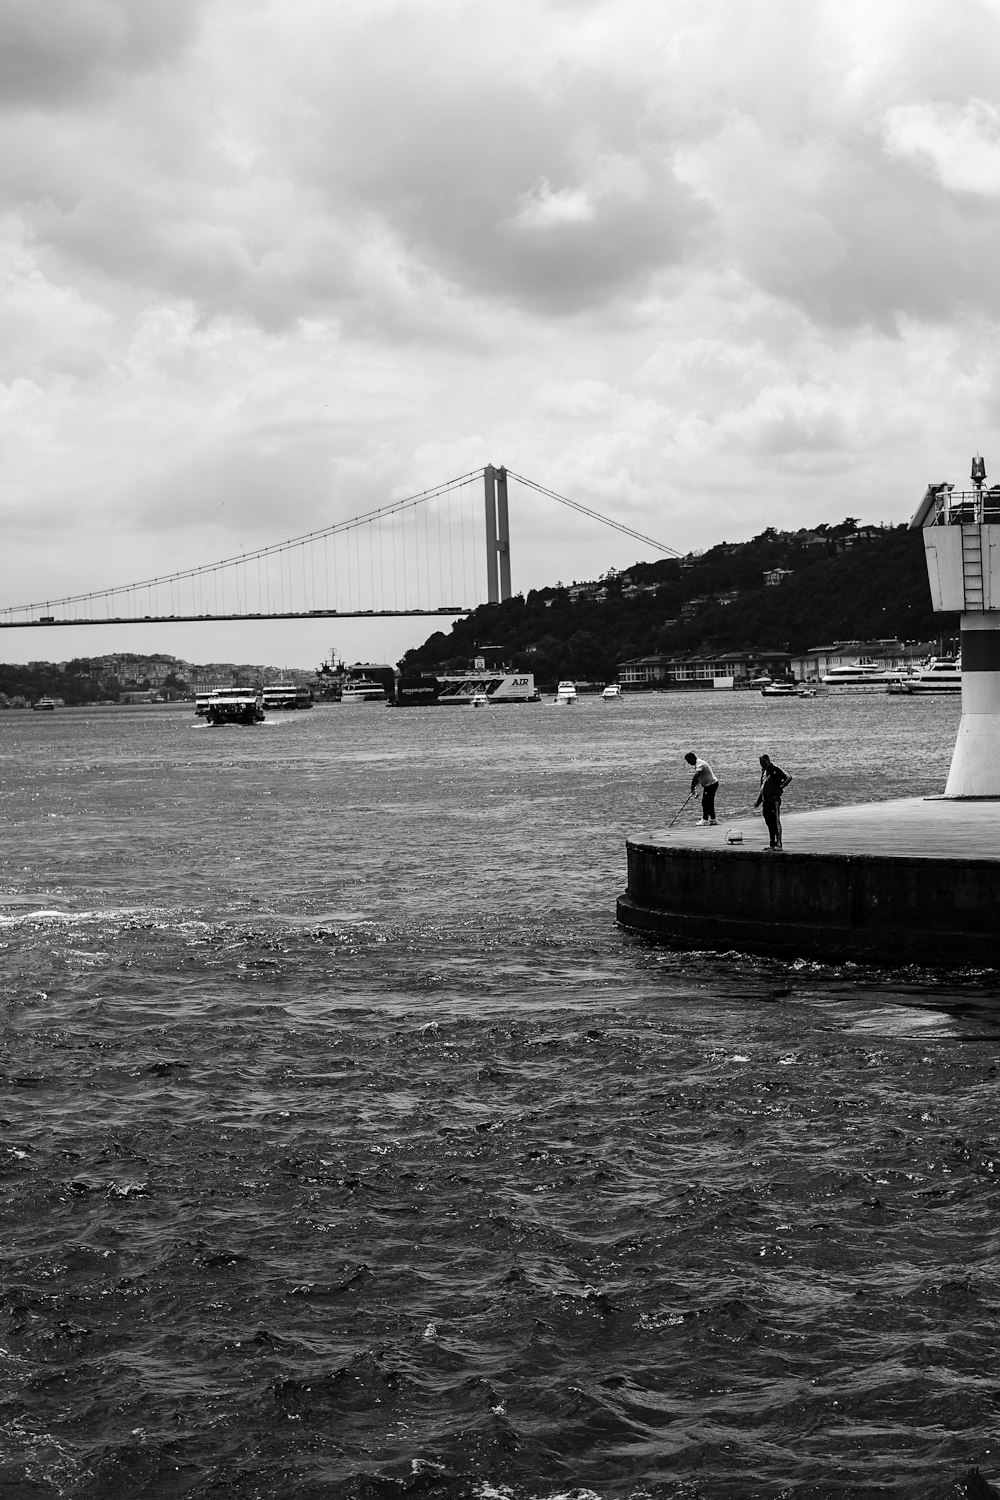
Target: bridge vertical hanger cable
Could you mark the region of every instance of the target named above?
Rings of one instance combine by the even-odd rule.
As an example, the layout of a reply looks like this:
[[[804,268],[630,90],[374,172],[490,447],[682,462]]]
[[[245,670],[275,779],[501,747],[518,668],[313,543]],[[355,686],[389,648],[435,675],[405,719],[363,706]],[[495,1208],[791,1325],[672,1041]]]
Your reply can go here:
[[[0,627],[180,618],[189,598],[191,617],[205,619],[252,613],[275,616],[316,612],[322,586],[324,606],[332,611],[377,613],[430,612],[445,605],[472,608],[484,598],[481,504],[475,501],[487,473],[482,469],[356,517],[278,543],[161,576],[39,604],[0,608]],[[680,556],[676,549],[514,472],[506,471],[511,480],[668,555]],[[316,547],[323,545],[322,569],[317,566]],[[394,599],[386,598],[390,571]],[[367,565],[362,557],[362,541],[368,545]]]
[[[430,578],[430,538],[429,525],[430,519],[428,511],[425,506],[419,513],[423,532],[423,547],[424,581],[423,591],[418,601],[420,605],[425,607],[429,605],[432,597],[432,592]]]

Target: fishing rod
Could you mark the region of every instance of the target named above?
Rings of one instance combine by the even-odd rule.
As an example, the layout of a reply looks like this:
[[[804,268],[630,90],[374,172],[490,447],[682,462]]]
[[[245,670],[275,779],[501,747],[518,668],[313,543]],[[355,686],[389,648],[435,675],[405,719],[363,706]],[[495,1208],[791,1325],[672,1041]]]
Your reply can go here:
[[[692,798],[696,795],[696,791],[691,791],[688,795],[675,814],[668,825],[668,829],[672,827],[686,807]]]

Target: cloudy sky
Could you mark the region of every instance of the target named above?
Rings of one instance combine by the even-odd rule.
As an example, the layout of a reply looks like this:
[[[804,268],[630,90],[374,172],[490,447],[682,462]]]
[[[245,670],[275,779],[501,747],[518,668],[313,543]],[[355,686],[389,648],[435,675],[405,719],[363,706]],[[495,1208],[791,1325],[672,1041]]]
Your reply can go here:
[[[0,605],[17,604],[181,568],[323,526],[494,461],[682,550],[826,519],[907,520],[929,478],[962,479],[977,448],[1000,470],[996,409],[1000,344],[1000,0],[0,0]],[[511,492],[514,589],[596,574],[655,553],[525,491]],[[0,659],[133,647],[210,655],[222,636],[164,635],[2,634]],[[348,655],[390,655],[428,633],[419,623],[400,636],[340,632]],[[297,660],[317,661],[331,644],[322,635],[281,637]],[[269,660],[262,628],[229,654]]]

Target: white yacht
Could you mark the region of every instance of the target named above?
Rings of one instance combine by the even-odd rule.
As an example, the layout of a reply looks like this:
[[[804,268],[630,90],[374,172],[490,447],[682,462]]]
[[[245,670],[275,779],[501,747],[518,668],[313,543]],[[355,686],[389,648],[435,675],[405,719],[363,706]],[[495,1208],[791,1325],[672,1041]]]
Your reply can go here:
[[[908,694],[956,694],[961,692],[961,656],[953,658],[932,657],[918,673],[905,682],[904,689]]]
[[[577,691],[575,682],[569,681],[561,681],[558,685],[555,700],[556,705],[569,705],[575,703],[577,698]]]
[[[864,663],[859,661],[851,664],[831,668],[821,679],[821,684],[829,694],[887,692],[890,678],[885,668],[873,663]]]

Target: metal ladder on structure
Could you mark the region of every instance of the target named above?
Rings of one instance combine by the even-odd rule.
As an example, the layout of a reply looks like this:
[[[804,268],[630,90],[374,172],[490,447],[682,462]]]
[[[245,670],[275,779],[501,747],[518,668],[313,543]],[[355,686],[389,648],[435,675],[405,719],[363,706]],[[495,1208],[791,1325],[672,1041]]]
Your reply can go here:
[[[962,558],[965,611],[982,611],[984,607],[984,587],[981,530],[979,526],[963,525],[961,529],[962,533]]]

